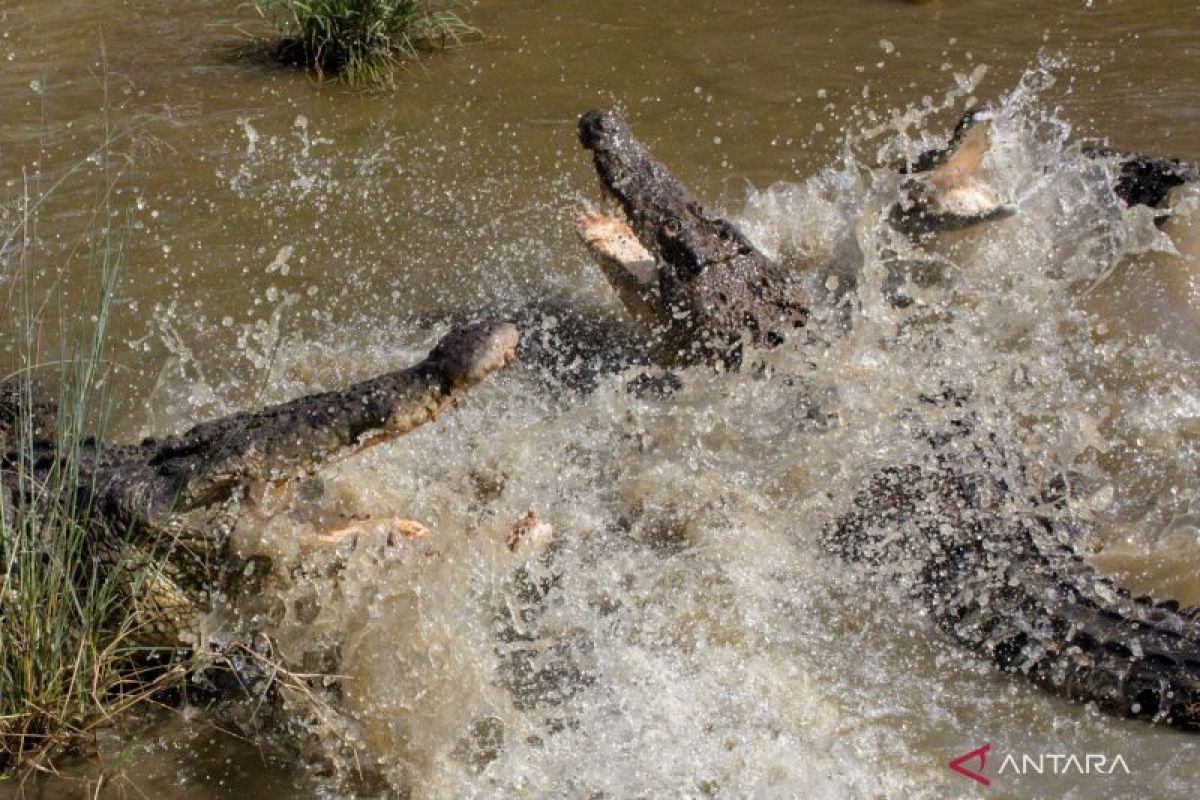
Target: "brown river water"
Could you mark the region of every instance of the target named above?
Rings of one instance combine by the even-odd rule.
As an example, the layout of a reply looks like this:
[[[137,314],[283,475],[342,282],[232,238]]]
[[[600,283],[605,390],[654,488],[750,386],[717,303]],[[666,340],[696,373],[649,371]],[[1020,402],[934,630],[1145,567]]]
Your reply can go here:
[[[832,321],[826,350],[764,354],[776,377],[688,370],[670,399],[627,394],[628,373],[602,376],[592,392],[568,390],[521,364],[497,375],[436,424],[325,471],[308,489],[310,505],[343,515],[412,517],[434,531],[427,544],[350,552],[338,570],[306,562],[293,545],[307,524],[283,518],[240,531],[238,547],[292,569],[255,609],[289,662],[319,672],[323,656],[340,651],[337,686],[315,700],[291,695],[259,742],[219,732],[231,721],[187,711],[102,736],[94,756],[25,787],[35,797],[102,796],[208,798],[291,795],[330,797],[1195,797],[1200,794],[1200,740],[1159,727],[1114,719],[1015,682],[948,645],[908,604],[820,553],[819,530],[864,478],[915,447],[896,419],[925,387],[969,384],[978,414],[1040,465],[1076,474],[1097,527],[1097,561],[1139,589],[1200,603],[1199,443],[1200,198],[1185,199],[1170,227],[1113,201],[1104,169],[1072,148],[1081,138],[1200,162],[1200,5],[1182,0],[726,2],[473,2],[468,13],[488,41],[431,59],[388,93],[354,93],[242,54],[255,15],[238,0],[0,0],[0,223],[13,230],[22,194],[40,197],[31,269],[40,287],[62,286],[69,304],[95,284],[91,261],[68,257],[95,221],[97,187],[116,182],[106,207],[125,242],[112,326],[113,435],[131,439],[411,363],[462,313],[544,299],[612,313],[618,302],[573,235],[571,217],[597,194],[589,161],[575,143],[574,120],[590,106],[615,106],[685,183],[738,218],[761,246],[824,286],[833,274],[858,276],[848,333]],[[985,173],[1019,210],[1012,218],[914,246],[881,224],[898,179],[879,164],[939,141],[973,100],[1000,108]],[[1127,765],[1111,774],[998,774],[1005,754],[1102,754]],[[504,528],[531,508],[554,532],[541,554],[509,554]],[[884,299],[890,257],[926,265],[904,309]],[[947,770],[949,759],[991,743],[988,789]],[[0,351],[0,367],[14,358],[9,327]]]

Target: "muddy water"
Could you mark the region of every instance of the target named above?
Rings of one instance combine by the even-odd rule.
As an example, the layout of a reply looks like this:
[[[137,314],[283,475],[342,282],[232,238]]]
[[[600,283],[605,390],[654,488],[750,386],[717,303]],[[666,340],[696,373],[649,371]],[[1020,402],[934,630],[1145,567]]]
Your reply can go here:
[[[997,775],[988,796],[1195,796],[1200,783],[1193,737],[1103,717],[1009,681],[944,644],[903,601],[822,555],[815,541],[823,524],[873,468],[904,458],[914,444],[896,420],[917,393],[945,384],[970,386],[976,412],[1048,470],[1071,470],[1097,527],[1102,562],[1140,587],[1200,602],[1196,440],[1196,251],[1186,215],[1165,232],[1113,202],[1103,168],[1080,158],[1070,143],[1094,135],[1126,148],[1200,159],[1200,13],[1193,3],[581,3],[479,2],[470,16],[492,36],[484,45],[437,58],[388,95],[350,93],[244,58],[235,25],[254,21],[237,2],[8,2],[0,6],[0,172],[9,226],[19,194],[45,191],[32,270],[46,286],[91,222],[97,185],[120,174],[112,209],[128,234],[114,329],[118,433],[131,436],[327,386],[411,361],[462,311],[554,295],[577,307],[613,310],[615,299],[575,242],[568,220],[595,185],[572,132],[579,111],[614,104],[688,184],[737,214],[760,243],[820,285],[854,276],[849,333],[831,311],[821,349],[767,354],[773,376],[688,374],[670,400],[631,397],[616,374],[585,395],[561,389],[526,365],[497,376],[439,424],[331,470],[305,491],[306,503],[329,514],[413,517],[433,530],[431,540],[387,547],[368,539],[333,565],[295,552],[306,525],[285,518],[238,533],[243,553],[269,556],[287,577],[245,615],[261,614],[287,660],[305,669],[338,669],[315,696],[288,695],[287,748],[259,748],[212,732],[213,720],[163,719],[147,734],[100,743],[111,794],[227,797],[289,785],[302,794],[649,796],[942,796],[983,790],[944,768],[949,759],[988,741],[994,754],[1121,754],[1130,774]],[[942,136],[972,97],[1001,104],[988,176],[1020,209],[1013,219],[914,248],[880,223],[897,181],[877,163]],[[552,543],[510,554],[504,529],[531,508],[553,530]],[[898,264],[917,265],[912,305],[899,309],[884,297]],[[89,262],[68,261],[67,292],[83,293]],[[48,797],[74,790],[57,781],[37,787]]]

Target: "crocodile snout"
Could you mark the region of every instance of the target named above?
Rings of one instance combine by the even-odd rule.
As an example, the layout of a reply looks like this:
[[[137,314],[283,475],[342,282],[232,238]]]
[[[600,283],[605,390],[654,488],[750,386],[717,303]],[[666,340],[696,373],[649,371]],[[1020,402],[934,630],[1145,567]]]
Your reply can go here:
[[[630,131],[623,119],[614,110],[594,109],[582,115],[578,124],[578,136],[583,147],[593,151],[607,148],[617,139],[622,136],[629,137]]]
[[[453,331],[444,337],[430,353],[429,360],[437,365],[455,386],[467,386],[479,382],[492,372],[515,360],[519,333],[515,325],[505,321],[487,320]]]

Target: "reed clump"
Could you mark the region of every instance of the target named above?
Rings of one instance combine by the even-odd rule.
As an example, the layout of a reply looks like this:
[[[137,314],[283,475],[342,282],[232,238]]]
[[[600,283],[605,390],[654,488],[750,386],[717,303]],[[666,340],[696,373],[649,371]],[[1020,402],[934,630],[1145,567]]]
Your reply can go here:
[[[254,0],[257,11],[275,25],[280,37],[270,46],[271,55],[280,62],[310,68],[320,77],[336,76],[357,87],[394,87],[396,73],[407,63],[417,61],[424,52],[453,48],[483,37],[479,30],[462,19],[455,11],[456,3],[436,3],[429,0]]]
[[[136,623],[128,602],[129,591],[144,579],[144,567],[97,557],[96,536],[119,537],[128,532],[106,529],[80,477],[101,448],[108,407],[108,329],[125,235],[112,229],[111,187],[104,188],[94,227],[64,264],[41,265],[37,216],[44,198],[27,190],[8,219],[16,222],[0,233],[0,300],[3,304],[0,339],[6,342],[0,369],[0,783],[45,767],[53,754],[184,677],[183,666],[148,665],[147,654],[136,645]],[[86,250],[87,265],[73,262]],[[68,290],[63,275],[72,276]]]

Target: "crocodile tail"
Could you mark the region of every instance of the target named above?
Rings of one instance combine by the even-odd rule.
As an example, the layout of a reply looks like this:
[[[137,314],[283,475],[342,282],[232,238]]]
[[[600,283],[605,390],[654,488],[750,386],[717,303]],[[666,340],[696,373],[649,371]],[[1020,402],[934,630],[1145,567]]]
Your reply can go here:
[[[991,470],[941,458],[936,466],[889,468],[875,475],[853,502],[851,510],[826,529],[823,539],[827,549],[895,578],[923,603],[936,623],[960,645],[1011,673],[1022,675],[1051,692],[1079,701],[1091,702],[1112,714],[1161,722],[1185,730],[1200,730],[1200,626],[1195,609],[1181,611],[1176,603],[1135,598],[1095,570],[1073,548],[1063,532],[1067,526],[1032,498],[1023,498]]]

